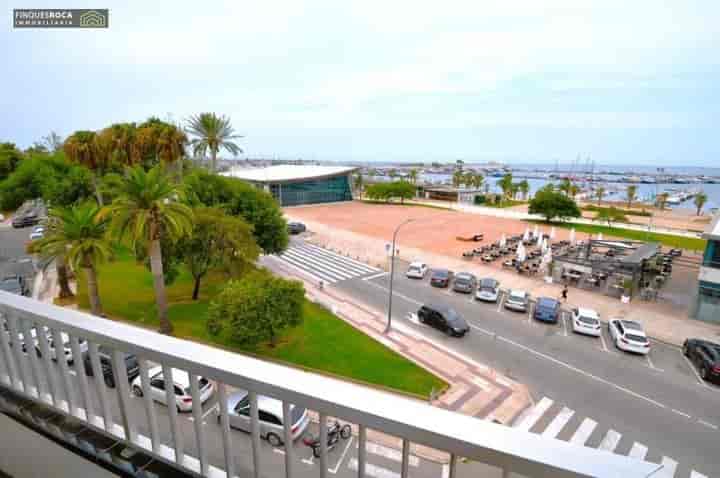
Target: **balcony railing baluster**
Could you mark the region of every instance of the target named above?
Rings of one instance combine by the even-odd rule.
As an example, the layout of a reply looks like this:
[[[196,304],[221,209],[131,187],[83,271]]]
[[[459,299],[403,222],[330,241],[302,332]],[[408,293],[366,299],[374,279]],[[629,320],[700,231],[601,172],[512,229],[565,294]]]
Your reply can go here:
[[[60,383],[64,396],[66,400],[69,414],[73,415],[75,408],[75,402],[72,395],[72,386],[70,382],[70,378],[64,344],[61,332],[58,328],[53,328],[51,333],[53,338],[56,361],[60,370]]]
[[[125,353],[121,351],[114,349],[111,356],[115,388],[118,398],[122,423],[126,440],[131,441],[135,441],[136,437],[136,431],[130,410],[130,396],[126,365],[125,360]]]
[[[251,390],[249,392],[250,408],[251,430],[251,439],[253,462],[253,478],[260,478],[261,463],[260,456],[260,440],[259,419],[259,415],[257,393]]]
[[[359,425],[358,442],[358,478],[365,478],[366,458],[367,454],[366,445],[366,439],[367,431],[366,427],[362,424]]]
[[[401,478],[408,478],[409,453],[410,447],[410,441],[406,439],[402,439],[402,450],[401,473]]]
[[[235,475],[235,466],[229,422],[227,396],[225,383],[219,382],[217,384],[217,396],[219,404],[220,423],[223,445],[226,473],[228,478],[233,478]]]
[[[43,379],[42,367],[34,349],[26,355],[29,357],[30,367],[35,384],[38,398],[45,403],[47,397],[46,388]],[[19,328],[24,337],[32,337],[31,330],[33,325],[29,320],[21,319],[19,321]]]
[[[41,360],[44,365],[48,385],[52,400],[53,405],[57,408],[64,410],[58,391],[58,386],[56,382],[56,376],[52,365],[46,329],[42,324],[36,323],[35,332],[36,330],[36,338],[40,350]],[[35,348],[31,338],[24,338],[28,353],[36,353]]]
[[[74,369],[76,373],[76,378],[79,384],[80,392],[80,400],[84,414],[84,418],[78,414],[79,418],[91,421],[91,417],[94,409],[91,400],[84,362],[85,358],[82,354],[78,337],[74,335],[70,335],[70,341],[71,349],[74,359]]]
[[[319,435],[320,445],[320,478],[327,478],[327,444],[328,440],[327,427],[327,415],[321,412],[319,414],[319,427],[320,431]]]
[[[283,438],[285,450],[285,466],[286,478],[293,478],[293,444],[291,426],[292,428],[292,423],[291,404],[287,400],[283,400],[283,424],[284,436]]]
[[[99,345],[88,340],[88,351],[99,403],[100,412],[102,413],[103,427],[108,433],[113,433],[112,420],[104,377],[103,370],[100,361],[98,350]]]
[[[204,434],[203,422],[203,411],[201,397],[199,387],[199,376],[194,373],[189,373],[190,386],[192,401],[192,411],[194,426],[196,444],[200,461],[201,473],[206,476],[209,467],[207,455],[206,442]]]
[[[11,348],[17,365],[18,378],[22,381],[22,389],[29,395],[31,395],[32,385],[30,375],[27,370],[27,362],[24,358],[22,348],[19,343],[19,333],[16,314],[12,312],[5,313],[9,333],[15,345]],[[30,349],[27,343],[27,339],[25,339],[26,344],[26,348]]]
[[[163,363],[162,368],[164,381],[166,404],[168,409],[169,421],[173,443],[175,451],[175,461],[182,466],[184,463],[184,449],[183,438],[178,427],[178,411],[174,389],[174,385],[172,371],[172,367]]]
[[[159,437],[158,424],[151,392],[150,383],[150,379],[148,375],[149,366],[147,360],[142,358],[138,358],[139,367],[139,371],[141,379],[141,386],[143,397],[144,406],[148,423],[150,430],[150,436],[153,452],[159,453],[161,443]]]

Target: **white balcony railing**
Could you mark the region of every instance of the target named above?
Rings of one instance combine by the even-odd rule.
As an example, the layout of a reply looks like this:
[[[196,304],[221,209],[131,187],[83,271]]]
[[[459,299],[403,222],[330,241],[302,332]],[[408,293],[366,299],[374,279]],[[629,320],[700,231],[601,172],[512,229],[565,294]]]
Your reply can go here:
[[[258,394],[282,400],[284,416],[290,416],[290,404],[300,405],[317,412],[322,424],[328,416],[358,425],[358,476],[364,477],[366,466],[365,442],[367,430],[375,430],[402,439],[401,478],[407,478],[410,443],[419,444],[450,454],[449,477],[455,477],[458,456],[499,468],[506,477],[511,472],[530,477],[646,477],[658,469],[657,465],[516,430],[434,407],[418,401],[347,382],[178,339],[110,320],[0,292],[0,385],[76,418],[95,428],[143,449],[159,459],[204,476],[235,476],[237,448],[233,446],[225,397],[229,386],[250,391],[252,426],[248,460],[255,478],[272,473],[262,468],[257,401]],[[204,427],[201,407],[192,407],[195,457],[186,452],[187,430],[180,432],[176,408],[168,406],[167,417],[170,434],[160,435],[157,411],[151,400],[148,370],[150,363],[161,364],[167,377],[173,368],[188,371],[192,384],[199,375],[215,381],[219,404],[219,433],[225,467],[212,465],[208,459],[208,428]],[[111,349],[116,388],[109,389],[102,380],[87,378],[82,360],[51,362],[49,346],[69,340],[72,357],[80,357],[86,345],[95,379],[103,376],[97,346]],[[131,396],[125,368],[125,354],[134,354],[139,360],[143,393],[144,421],[131,412]],[[40,353],[27,353],[33,348],[17,346],[45,326],[49,334],[36,333]],[[285,476],[293,478],[293,446],[284,446]],[[318,474],[323,478],[327,476],[327,449],[322,445]],[[290,423],[284,420],[284,444],[292,443]],[[167,381],[165,390],[169,403],[175,399],[172,385]],[[191,386],[193,404],[199,403],[200,393],[197,386]],[[119,410],[111,410],[111,394],[117,394],[113,402]],[[140,424],[148,431],[148,437],[137,431]]]

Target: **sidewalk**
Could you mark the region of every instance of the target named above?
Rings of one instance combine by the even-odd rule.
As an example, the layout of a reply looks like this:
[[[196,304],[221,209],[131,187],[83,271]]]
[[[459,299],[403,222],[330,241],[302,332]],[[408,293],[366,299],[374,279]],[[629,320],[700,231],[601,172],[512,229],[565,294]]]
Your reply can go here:
[[[661,302],[652,303],[635,300],[628,304],[623,304],[619,300],[597,293],[576,288],[570,288],[568,306],[579,305],[595,309],[604,321],[614,317],[624,317],[642,322],[649,336],[655,339],[672,345],[681,346],[686,338],[703,338],[715,341],[720,340],[720,325],[697,321],[677,314],[676,310]],[[441,266],[457,271],[468,271],[479,277],[491,276],[500,281],[502,288],[518,288],[526,290],[533,296],[560,297],[562,285],[545,283],[540,277],[532,278],[494,267],[404,246],[401,241],[396,245],[400,252],[398,258],[407,261],[422,261],[432,266]],[[388,260],[385,240],[331,227],[321,223],[303,219],[309,230],[313,233],[309,241],[388,271]],[[292,216],[292,211],[286,211],[287,216]]]
[[[298,271],[274,262],[265,266],[271,267],[273,271],[303,281],[309,299],[326,307],[341,318],[366,334],[446,381],[450,387],[430,403],[436,406],[468,415],[508,425],[526,408],[531,404],[531,397],[526,387],[498,373],[491,368],[459,354],[444,346],[420,335],[404,324],[395,322],[389,334],[384,334],[385,322],[384,314],[357,301],[331,286],[319,290],[315,281],[309,280]],[[414,445],[414,453],[435,461],[446,461],[446,454]],[[378,433],[372,440],[397,448],[401,446],[399,439]]]

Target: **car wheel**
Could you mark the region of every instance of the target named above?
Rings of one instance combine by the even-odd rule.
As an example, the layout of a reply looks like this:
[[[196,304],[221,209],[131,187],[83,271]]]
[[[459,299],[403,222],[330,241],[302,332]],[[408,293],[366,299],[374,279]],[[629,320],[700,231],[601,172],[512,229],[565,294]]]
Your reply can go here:
[[[707,367],[703,365],[700,369],[700,375],[703,380],[707,380],[708,372]]]
[[[104,380],[107,387],[111,388],[115,388],[115,384],[114,379],[110,377],[106,377]],[[142,390],[140,390],[140,393],[142,393]]]
[[[420,323],[425,324],[425,319],[422,315],[418,315],[418,319]]]
[[[346,424],[341,428],[340,435],[343,439],[346,439],[350,437],[351,433],[351,428],[349,424]]]
[[[266,437],[266,438],[270,445],[274,447],[278,447],[282,445],[282,441],[279,436],[274,433],[268,433]]]
[[[142,397],[143,396],[143,392],[141,388],[141,387],[137,386],[133,386],[133,394],[138,397]]]
[[[688,348],[686,343],[684,343],[683,346],[682,351],[684,356],[689,357]]]

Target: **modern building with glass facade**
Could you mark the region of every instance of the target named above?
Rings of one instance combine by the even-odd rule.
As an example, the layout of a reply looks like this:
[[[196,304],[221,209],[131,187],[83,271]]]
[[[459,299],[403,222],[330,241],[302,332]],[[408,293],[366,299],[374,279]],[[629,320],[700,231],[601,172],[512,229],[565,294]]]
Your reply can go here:
[[[352,200],[351,180],[350,176],[358,168],[350,167],[303,165],[278,165],[258,169],[235,168],[224,174],[228,176],[238,178],[249,182],[268,191],[283,206],[293,206],[311,204],[347,201]]]
[[[707,244],[700,269],[697,298],[693,315],[696,319],[711,322],[720,323],[720,213],[718,213],[702,237],[707,240]]]

